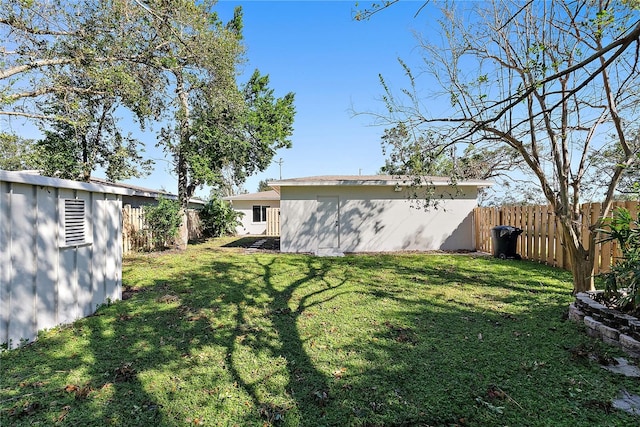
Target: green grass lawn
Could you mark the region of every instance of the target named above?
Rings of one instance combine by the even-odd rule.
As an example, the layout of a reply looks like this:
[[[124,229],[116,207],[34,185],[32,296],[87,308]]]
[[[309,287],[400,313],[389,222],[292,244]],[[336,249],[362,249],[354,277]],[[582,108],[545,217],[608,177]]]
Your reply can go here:
[[[249,426],[638,426],[640,419],[610,408],[609,402],[622,388],[640,395],[640,382],[611,374],[584,355],[590,353],[604,357],[618,354],[617,350],[587,338],[580,326],[565,320],[571,289],[569,273],[527,262],[505,261],[460,255],[364,255],[328,258],[270,253],[245,254],[242,248],[221,248],[229,239],[193,245],[184,253],[145,254],[124,259],[123,283],[134,290],[132,298],[99,308],[96,315],[41,334],[37,342],[20,349],[1,353],[0,425]]]

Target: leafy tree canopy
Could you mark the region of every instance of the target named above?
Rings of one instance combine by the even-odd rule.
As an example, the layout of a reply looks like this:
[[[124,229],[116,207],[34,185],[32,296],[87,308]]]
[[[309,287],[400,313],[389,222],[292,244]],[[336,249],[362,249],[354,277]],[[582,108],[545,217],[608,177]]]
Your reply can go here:
[[[277,149],[289,147],[294,113],[293,94],[276,97],[267,77],[256,71],[245,85],[237,85],[238,68],[244,59],[242,11],[238,7],[229,22],[223,22],[214,10],[215,0],[193,1],[82,0],[78,2],[3,0],[0,10],[0,32],[4,37],[0,50],[0,119],[20,118],[37,121],[46,136],[38,145],[50,155],[45,168],[48,173],[85,180],[97,165],[105,168],[110,179],[122,179],[144,173],[150,164],[141,157],[142,145],[118,127],[117,116],[126,108],[142,127],[155,120],[163,120],[158,142],[173,159],[181,205],[184,209],[196,189],[203,184],[223,186],[223,170],[232,171],[234,184],[239,184],[248,176],[267,167]]]
[[[141,3],[129,0],[120,0],[63,2],[59,1],[43,2],[16,0],[2,0],[0,11],[0,29],[3,39],[0,57],[0,115],[6,118],[18,116],[49,121],[74,121],[62,114],[74,107],[78,95],[98,95],[111,98],[130,109],[141,120],[158,115],[162,108],[162,98],[157,85],[162,83],[154,69],[148,66],[150,62],[163,58],[163,49],[148,31],[148,11]],[[43,103],[51,100],[55,95],[58,111],[42,111]]]
[[[258,186],[257,191],[260,192],[268,191],[272,190],[272,186],[271,188],[267,183],[273,179],[263,179],[265,180],[260,180]]]
[[[198,109],[195,113],[193,137],[185,147],[184,153],[191,160],[189,174],[193,186],[205,183],[211,185],[222,185],[225,178],[223,172],[227,167],[230,172],[232,180],[236,183],[242,183],[249,176],[268,167],[278,149],[291,147],[291,142],[289,138],[293,131],[294,105],[294,96],[291,92],[280,98],[276,98],[273,90],[268,87],[269,79],[256,70],[248,81],[240,90],[244,103],[240,109]]]
[[[37,149],[33,141],[22,139],[15,135],[3,133],[0,133],[0,170],[6,170],[13,171],[29,169],[37,169],[41,166],[39,162],[40,158],[37,154]]]

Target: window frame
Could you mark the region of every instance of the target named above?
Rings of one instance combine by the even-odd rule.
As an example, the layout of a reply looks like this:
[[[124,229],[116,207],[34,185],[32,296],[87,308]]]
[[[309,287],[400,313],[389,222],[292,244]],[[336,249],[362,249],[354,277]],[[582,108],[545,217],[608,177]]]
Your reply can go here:
[[[267,209],[271,207],[270,206],[264,205],[252,205],[252,223],[257,224],[267,223]],[[258,216],[258,220],[256,220],[256,216]]]

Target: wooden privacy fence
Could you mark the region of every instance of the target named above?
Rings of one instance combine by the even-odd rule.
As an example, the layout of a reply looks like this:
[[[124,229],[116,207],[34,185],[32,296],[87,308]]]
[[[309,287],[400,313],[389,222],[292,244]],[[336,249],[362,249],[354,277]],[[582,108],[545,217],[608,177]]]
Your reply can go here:
[[[153,238],[152,234],[148,229],[144,220],[144,213],[143,208],[133,208],[129,205],[124,205],[123,210],[122,245],[124,254],[139,251],[150,251],[154,249]],[[187,225],[189,233],[189,240],[194,240],[202,238],[202,228],[198,210],[187,210]]]
[[[569,258],[563,242],[561,229],[555,214],[550,206],[539,205],[531,206],[478,207],[474,210],[475,238],[477,250],[493,253],[491,233],[492,228],[499,225],[507,225],[523,229],[522,233],[518,239],[516,249],[523,258],[543,263],[565,269],[570,269]],[[594,274],[608,271],[610,267],[621,254],[615,242],[596,243],[594,265]],[[589,228],[597,221],[601,206],[601,203],[589,203],[581,205],[581,222],[583,243],[587,244]],[[616,207],[625,207],[630,211],[633,217],[637,217],[638,209],[638,202],[614,202],[611,214]]]
[[[267,211],[266,218],[267,222],[266,235],[269,236],[280,236],[280,208],[267,208],[266,213]]]

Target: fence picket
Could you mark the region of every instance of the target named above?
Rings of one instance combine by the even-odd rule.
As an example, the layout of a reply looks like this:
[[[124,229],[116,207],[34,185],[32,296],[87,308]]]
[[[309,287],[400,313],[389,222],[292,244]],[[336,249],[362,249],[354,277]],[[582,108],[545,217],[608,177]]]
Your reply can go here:
[[[527,227],[525,236],[527,244],[526,256],[528,259],[532,259],[533,253],[533,234],[532,232],[534,220],[533,211],[533,206],[527,206]]]

